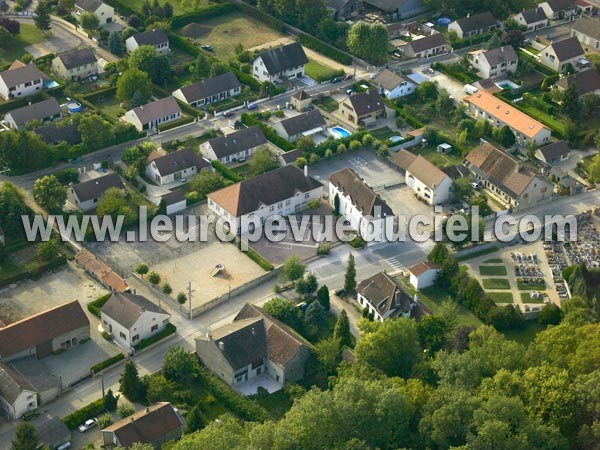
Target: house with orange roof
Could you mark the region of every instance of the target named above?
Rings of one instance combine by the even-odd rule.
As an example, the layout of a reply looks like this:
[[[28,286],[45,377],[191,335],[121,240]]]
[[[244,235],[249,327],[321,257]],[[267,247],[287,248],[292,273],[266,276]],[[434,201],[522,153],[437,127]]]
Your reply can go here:
[[[235,230],[238,235],[254,230],[256,220],[263,224],[267,218],[277,215],[283,217],[300,213],[306,208],[311,200],[321,198],[323,186],[320,182],[308,175],[307,166],[304,171],[293,165],[289,165],[270,171],[256,177],[245,180],[208,194],[208,207],[211,212],[220,217],[228,224],[231,231]]]
[[[493,126],[497,128],[508,126],[514,134],[518,145],[524,145],[531,140],[538,146],[544,145],[550,143],[551,130],[536,120],[486,91],[481,90],[464,98],[463,101],[467,104],[470,114],[477,119],[486,119]]]

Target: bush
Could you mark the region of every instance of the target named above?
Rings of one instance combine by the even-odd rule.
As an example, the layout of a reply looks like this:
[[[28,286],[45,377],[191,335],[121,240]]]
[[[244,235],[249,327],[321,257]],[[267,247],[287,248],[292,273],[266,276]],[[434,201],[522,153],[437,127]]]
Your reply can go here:
[[[249,246],[248,248],[244,253],[252,260],[260,266],[263,270],[268,271],[273,270],[274,266],[268,261],[259,254],[253,249]]]
[[[383,99],[384,103],[395,111],[397,116],[401,117],[410,125],[415,128],[421,128],[425,126],[425,124],[402,108],[393,102],[388,99]]]
[[[239,182],[243,179],[239,175],[234,172],[224,164],[217,160],[213,160],[211,163],[212,167],[225,178],[235,183]]]
[[[131,403],[123,401],[118,405],[117,410],[117,414],[120,419],[122,419],[131,415],[135,413],[135,409]]]
[[[348,243],[351,247],[356,248],[362,248],[364,247],[366,243],[363,238],[359,235],[358,235],[350,241]]]
[[[168,323],[164,329],[160,332],[154,335],[149,338],[142,340],[138,345],[134,346],[135,350],[138,351],[143,349],[159,341],[176,332],[176,326],[170,323]]]
[[[331,247],[332,246],[328,243],[320,243],[318,246],[317,251],[317,255],[329,255]]]
[[[462,83],[466,84],[475,82],[478,79],[473,74],[463,71],[457,64],[453,64],[447,65],[440,63],[434,63],[433,68],[453,78]]]
[[[274,129],[256,119],[254,115],[251,115],[246,113],[242,113],[241,118],[242,123],[248,127],[256,125],[260,126],[267,139],[275,145],[285,151],[293,150],[296,147],[291,143],[277,134]]]
[[[85,421],[98,416],[104,413],[104,400],[105,399],[101,398],[66,416],[62,419],[63,423],[71,430],[76,429],[80,425],[84,423]]]
[[[120,353],[116,355],[91,367],[91,369],[90,369],[93,374],[97,373],[111,366],[124,359],[125,355],[121,353]]]
[[[88,311],[98,317],[100,317],[100,313],[101,309],[108,300],[112,295],[111,293],[105,295],[100,297],[92,302],[88,303],[87,307]]]

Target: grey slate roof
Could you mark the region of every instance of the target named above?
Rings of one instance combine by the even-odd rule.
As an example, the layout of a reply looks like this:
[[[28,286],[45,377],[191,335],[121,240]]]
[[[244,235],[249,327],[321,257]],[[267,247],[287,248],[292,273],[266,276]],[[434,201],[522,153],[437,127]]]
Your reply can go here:
[[[317,128],[326,126],[326,122],[318,109],[312,110],[281,121],[279,122],[286,132],[288,136],[294,136]]]
[[[185,148],[187,149],[180,150],[161,156],[152,159],[146,162],[149,163],[154,162],[156,165],[159,172],[163,177],[189,168],[196,167],[199,169],[210,166],[205,160],[198,155],[190,148]]]
[[[401,313],[408,313],[412,309],[413,301],[412,297],[405,292],[391,277],[384,272],[381,272],[358,283],[356,290],[358,294],[366,298],[382,317],[391,312],[390,318],[396,317]]]
[[[412,48],[415,53],[430,49],[439,47],[447,44],[445,37],[442,33],[436,33],[429,36],[424,37],[412,41],[407,44]]]
[[[483,28],[486,28],[497,25],[497,21],[493,15],[489,12],[484,12],[475,14],[468,17],[464,17],[456,21],[459,26],[463,32],[469,32]]]
[[[56,448],[54,447],[71,440],[71,432],[59,417],[54,417],[48,420],[47,420],[36,427],[40,440],[40,442],[45,444],[50,448]]]
[[[107,190],[114,187],[121,189],[125,189],[125,188],[118,174],[114,173],[111,173],[106,175],[77,184],[72,187],[76,195],[80,202],[84,202],[90,200],[98,198]]]
[[[9,88],[17,86],[24,83],[36,80],[43,79],[44,77],[41,71],[37,67],[34,63],[27,65],[10,70],[0,72],[0,77]]]
[[[561,158],[569,154],[570,150],[566,142],[562,141],[559,141],[540,148],[539,151],[543,156],[546,162],[550,162]]]
[[[125,328],[129,330],[141,316],[145,311],[164,314],[168,314],[167,312],[143,296],[129,293],[125,293],[115,292],[103,306],[101,312],[117,322]]]
[[[137,107],[132,110],[142,124],[147,124],[151,122],[174,114],[181,113],[181,110],[175,98],[170,96],[165,98]]]
[[[299,193],[302,194],[318,188],[322,188],[322,184],[314,178],[304,175],[303,171],[294,165],[288,165],[281,168],[270,171],[258,176],[227,187],[209,194],[208,197],[236,217],[244,215],[257,210],[262,205],[272,205],[292,197]]]
[[[349,96],[349,100],[352,105],[354,111],[359,117],[378,111],[384,110],[385,108],[382,98],[375,88],[370,90],[371,91],[360,93],[355,93]]]
[[[290,44],[262,52],[260,55],[269,74],[274,75],[299,66],[305,65],[308,61],[308,59],[300,43],[296,42]]]
[[[600,20],[596,17],[593,18],[583,14],[580,18],[575,21],[572,25],[572,29],[578,32],[597,40],[600,40]]]
[[[35,392],[35,388],[30,384],[28,380],[11,367],[0,362],[0,395],[10,403],[12,404],[24,390],[27,390]]]
[[[230,134],[212,139],[209,142],[215,154],[219,159],[231,155],[262,145],[266,145],[267,141],[261,128],[257,125],[240,130]]]
[[[267,357],[267,343],[263,318],[247,318],[249,319],[238,320],[217,329],[213,334],[212,339],[220,346],[223,355],[228,362],[235,371],[250,364],[258,362]]]
[[[518,57],[514,49],[511,45],[507,45],[488,50],[482,53],[483,55],[490,65],[492,66],[518,59]]]
[[[52,98],[16,109],[6,114],[10,115],[14,121],[19,127],[31,121],[38,120],[43,120],[47,118],[61,114],[60,106],[54,97]]]
[[[59,127],[55,124],[49,124],[35,129],[34,132],[39,135],[46,144],[53,145],[63,141],[70,145],[75,145],[81,141],[81,135],[78,130],[78,126],[75,122],[64,126]]]
[[[576,37],[571,37],[551,44],[551,46],[554,50],[559,61],[563,61],[580,56],[584,55],[583,49],[579,41]]]
[[[277,155],[287,164],[293,164],[298,158],[302,156],[302,151],[299,149],[295,149],[290,151],[282,153],[283,154]]]
[[[150,45],[154,46],[159,44],[164,43],[169,41],[168,37],[162,29],[158,28],[158,29],[142,32],[131,37],[140,45]]]
[[[369,215],[377,218],[385,216],[393,216],[393,212],[386,202],[382,199],[357,175],[355,171],[349,168],[345,168],[333,173],[328,180],[340,191],[344,194],[350,197],[353,205],[365,216]]]
[[[394,12],[401,8],[403,4],[407,3],[407,0],[364,0],[364,2],[377,8],[385,12],[390,13]]]
[[[103,2],[99,0],[77,0],[76,3],[77,6],[82,9],[89,12],[94,12],[101,6]]]
[[[167,194],[162,195],[161,198],[164,202],[166,207],[167,206],[178,203],[184,200],[185,200],[185,192],[181,189],[177,189],[173,191],[172,191]]]
[[[404,79],[398,75],[388,69],[384,69],[373,79],[373,83],[380,86],[386,90],[391,91],[397,87]],[[411,83],[415,83],[411,81]]]
[[[94,53],[91,49],[83,49],[70,52],[57,56],[57,58],[61,60],[63,64],[67,69],[71,69],[75,68],[80,67],[86,64],[91,64],[97,62],[96,57]]]
[[[526,23],[530,24],[546,20],[548,20],[544,11],[541,7],[537,7],[522,11],[521,13]]]
[[[593,68],[588,70],[570,75],[562,78],[555,83],[559,87],[566,90],[570,85],[574,83],[576,87],[578,95],[581,96],[594,91],[600,90],[600,76]]]
[[[231,72],[227,72],[181,88],[181,91],[188,103],[192,103],[233,89],[241,87],[241,84],[235,75]]]
[[[551,8],[554,12],[556,12],[573,9],[574,8],[574,4],[572,0],[545,0],[545,1]]]

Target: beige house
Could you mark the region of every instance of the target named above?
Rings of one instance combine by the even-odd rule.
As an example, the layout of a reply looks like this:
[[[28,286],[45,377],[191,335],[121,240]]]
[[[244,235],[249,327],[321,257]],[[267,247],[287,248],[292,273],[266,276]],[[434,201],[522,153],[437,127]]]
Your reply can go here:
[[[114,12],[114,8],[99,0],[77,0],[75,4],[75,15],[81,15],[87,13],[93,13],[99,20],[99,27],[109,23],[113,22]]]
[[[312,351],[312,345],[289,327],[270,316],[257,306],[247,303],[237,315],[232,322],[208,333],[205,337],[196,338],[196,352],[201,361],[222,380],[246,395],[255,394],[258,386],[262,386],[271,392],[278,390],[288,382],[299,381],[304,375],[306,362]]]
[[[470,152],[465,159],[465,164],[479,184],[483,186],[490,196],[506,207],[520,210],[537,205],[552,198],[554,186],[530,167],[525,167],[522,162],[505,152],[484,141],[481,145]]]
[[[339,114],[346,120],[356,126],[367,126],[375,124],[377,119],[386,115],[385,107],[382,99],[376,88],[362,93],[353,93],[339,104]]]
[[[65,53],[54,58],[52,62],[52,68],[55,74],[62,79],[72,81],[79,81],[88,77],[91,75],[96,75],[98,72],[98,65],[96,57],[91,49],[83,49]]]
[[[302,89],[292,94],[291,99],[291,104],[293,108],[300,112],[305,112],[312,103],[312,99],[310,95],[303,89]]]

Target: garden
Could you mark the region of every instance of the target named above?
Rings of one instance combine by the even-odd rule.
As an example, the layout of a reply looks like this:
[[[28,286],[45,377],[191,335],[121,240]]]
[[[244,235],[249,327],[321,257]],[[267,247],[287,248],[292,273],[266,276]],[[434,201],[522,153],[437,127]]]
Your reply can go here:
[[[11,64],[16,59],[21,59],[26,52],[25,47],[45,41],[46,37],[42,31],[32,24],[20,23],[20,32],[15,36],[13,36],[0,30],[0,40],[2,40],[2,44],[0,47],[0,70]]]

